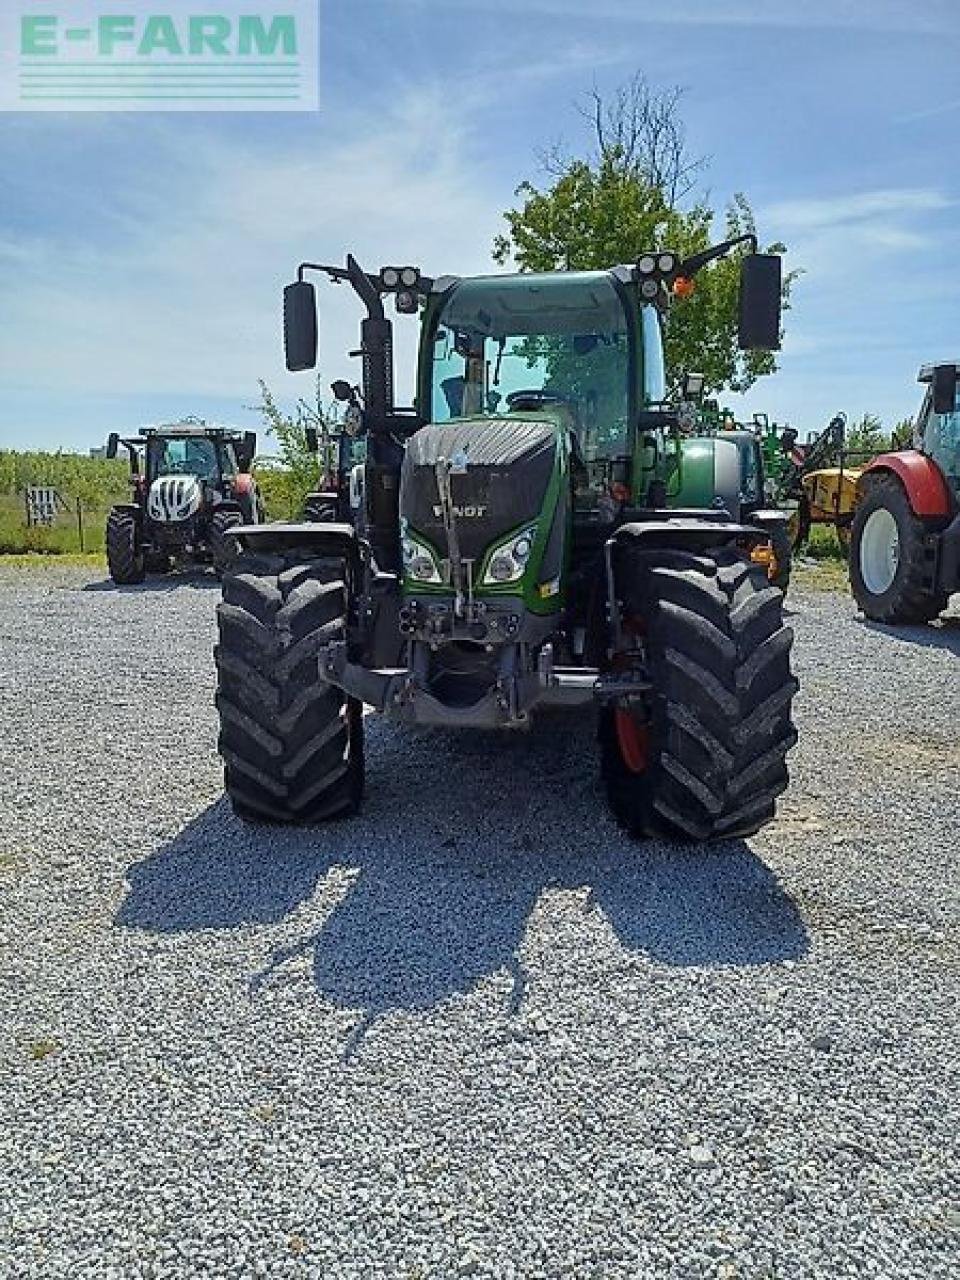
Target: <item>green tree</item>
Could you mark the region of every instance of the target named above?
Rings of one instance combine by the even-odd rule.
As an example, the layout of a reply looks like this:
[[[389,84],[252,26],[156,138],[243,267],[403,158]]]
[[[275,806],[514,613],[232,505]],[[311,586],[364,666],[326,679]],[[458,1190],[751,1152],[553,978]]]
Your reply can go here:
[[[321,473],[333,447],[333,416],[321,403],[319,378],[317,383],[315,406],[299,400],[292,415],[281,409],[267,384],[261,379],[259,383],[262,399],[255,408],[262,416],[266,436],[272,436],[277,443],[278,453],[276,457],[257,457],[257,472],[269,518],[300,518],[305,497],[321,483]],[[320,442],[319,454],[309,447],[306,434],[311,427],[317,431]]]
[[[845,448],[854,453],[875,454],[884,452],[890,447],[891,435],[885,430],[879,417],[866,412],[858,421],[847,426],[845,438]]]
[[[716,214],[704,198],[685,209],[680,207],[704,162],[689,157],[678,111],[680,90],[657,93],[638,75],[608,102],[595,92],[589,117],[596,147],[587,157],[568,157],[556,150],[546,157],[544,167],[548,183],[541,188],[526,180],[517,189],[520,205],[504,213],[508,230],[494,241],[494,259],[502,265],[512,259],[521,270],[598,269],[635,261],[647,249],[671,249],[685,256],[700,251],[715,240],[756,232],[752,210],[745,196],[738,193],[725,209],[721,227],[715,230]],[[700,272],[693,297],[673,304],[664,329],[668,380],[675,390],[687,371],[702,372],[707,393],[746,390],[758,377],[777,368],[772,352],[741,352],[737,346],[737,306],[740,253],[736,252]],[[791,286],[798,273],[793,270],[784,278],[784,306],[788,307]],[[778,241],[767,246],[765,252],[785,253],[785,246]]]
[[[914,419],[908,417],[897,421],[894,425],[891,435],[891,445],[895,448],[907,448],[912,446],[914,427]]]

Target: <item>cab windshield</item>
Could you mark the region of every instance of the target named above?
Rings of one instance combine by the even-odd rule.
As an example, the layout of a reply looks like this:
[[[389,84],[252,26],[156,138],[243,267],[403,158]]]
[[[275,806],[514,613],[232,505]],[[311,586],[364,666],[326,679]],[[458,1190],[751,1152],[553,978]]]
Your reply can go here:
[[[528,410],[538,405],[566,411],[585,459],[622,456],[627,452],[630,369],[627,315],[611,277],[601,273],[559,273],[555,275],[520,275],[467,280],[456,286],[443,307],[436,332],[432,362],[431,419],[436,422],[477,414],[502,416],[519,407]]]
[[[171,438],[150,440],[151,472],[154,476],[166,475],[192,475],[211,481],[218,479],[219,473],[216,444],[208,438]]]

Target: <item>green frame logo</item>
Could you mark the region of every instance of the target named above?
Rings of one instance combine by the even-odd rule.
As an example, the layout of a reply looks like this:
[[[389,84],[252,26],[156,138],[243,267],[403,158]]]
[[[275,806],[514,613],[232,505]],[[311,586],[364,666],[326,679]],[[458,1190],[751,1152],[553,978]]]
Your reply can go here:
[[[15,0],[0,19],[0,85],[0,111],[316,111],[318,107],[317,56],[318,0],[267,0],[262,9],[248,0],[229,0],[211,5],[208,0],[161,0],[156,8],[121,0]]]

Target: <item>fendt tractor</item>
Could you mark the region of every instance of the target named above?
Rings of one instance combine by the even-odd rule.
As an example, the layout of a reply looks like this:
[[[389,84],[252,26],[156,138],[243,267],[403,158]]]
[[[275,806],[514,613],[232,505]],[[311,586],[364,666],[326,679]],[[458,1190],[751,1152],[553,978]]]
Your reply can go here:
[[[921,367],[918,380],[926,386],[922,407],[914,427],[912,447],[878,455],[860,473],[857,483],[857,503],[852,525],[850,556],[851,586],[857,602],[867,618],[884,623],[903,624],[930,622],[943,611],[951,594],[960,591],[960,400],[958,396],[958,362]]]
[[[132,501],[112,507],[106,525],[106,548],[110,575],[116,584],[142,583],[148,572],[167,572],[175,559],[212,564],[219,574],[237,553],[237,544],[229,535],[234,528],[259,523],[263,518],[263,505],[250,469],[256,449],[256,434],[209,426],[195,418],[166,426],[141,429],[138,437],[124,438],[113,432],[107,441],[106,456],[115,458],[121,443],[128,452],[131,472]]]
[[[678,412],[667,404],[661,320],[671,294],[687,295],[699,270],[742,244],[739,331],[742,348],[779,346],[781,262],[744,235],[689,258],[657,251],[606,271],[428,278],[411,266],[366,274],[351,255],[345,267],[303,264],[284,296],[285,355],[291,372],[316,367],[317,305],[308,270],[351,285],[367,310],[361,326],[362,386],[338,382],[333,391],[348,403],[347,427],[365,435],[366,457],[327,497],[336,520],[235,530],[242,552],[223,580],[216,664],[226,790],[238,815],[253,821],[310,822],[352,814],[360,805],[364,772],[362,704],[407,724],[483,730],[527,727],[533,714],[552,707],[597,710],[601,771],[613,813],[632,835],[694,841],[747,836],[768,821],[787,782],[786,755],[795,741],[790,630],[783,625],[781,592],[769,580],[771,533],[783,524],[782,514],[755,509],[743,519],[741,456],[735,441],[685,435]],[[413,408],[394,407],[391,323],[383,299],[392,293],[398,314],[421,314],[417,389]]]

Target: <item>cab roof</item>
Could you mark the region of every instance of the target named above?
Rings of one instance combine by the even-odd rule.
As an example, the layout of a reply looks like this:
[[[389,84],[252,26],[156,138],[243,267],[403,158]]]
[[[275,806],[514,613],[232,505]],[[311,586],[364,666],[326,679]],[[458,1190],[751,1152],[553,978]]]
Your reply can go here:
[[[960,372],[960,360],[954,361],[947,360],[943,361],[938,361],[934,364],[928,364],[921,367],[918,376],[918,382],[923,383],[928,383],[932,380],[933,372],[936,367],[941,367],[947,365],[951,365]]]
[[[242,438],[242,433],[235,428],[213,427],[190,424],[170,424],[154,427],[148,427],[140,428],[139,433],[141,437],[148,438],[156,436],[165,437],[184,437],[237,439]]]

